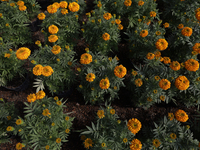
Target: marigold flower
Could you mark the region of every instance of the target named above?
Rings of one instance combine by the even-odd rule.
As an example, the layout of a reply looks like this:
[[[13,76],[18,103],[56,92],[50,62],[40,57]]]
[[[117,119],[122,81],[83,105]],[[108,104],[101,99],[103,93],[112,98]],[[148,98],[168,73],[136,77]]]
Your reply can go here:
[[[51,115],[51,114],[48,109],[44,109],[42,115],[45,116]]]
[[[157,49],[163,51],[161,50],[165,50],[168,46],[168,42],[164,39],[158,39],[156,43],[155,44]]]
[[[31,50],[25,47],[23,47],[19,48],[16,52],[16,55],[18,59],[22,60],[26,59],[30,56],[31,52]]]
[[[119,19],[115,19],[115,23],[119,25],[121,22],[121,20]]]
[[[45,96],[46,95],[44,91],[40,90],[42,91],[38,91],[36,94],[36,98],[39,99],[43,99]]]
[[[27,101],[30,103],[36,101],[36,99],[37,99],[35,94],[33,93],[34,94],[29,94],[27,97]]]
[[[95,74],[91,73],[89,73],[88,75],[87,73],[86,80],[89,82],[93,82],[95,78]]]
[[[108,33],[104,33],[102,36],[102,38],[106,41],[110,39],[110,35]]]
[[[11,54],[7,53],[5,53],[4,56],[6,58],[10,58]]]
[[[151,102],[152,100],[152,98],[151,97],[147,97],[147,101]]]
[[[115,114],[115,109],[110,109],[110,114],[113,114],[111,115]]]
[[[136,139],[134,139],[131,141],[130,148],[132,150],[141,150],[142,149],[142,145],[140,140]]]
[[[133,118],[129,120],[127,124],[128,129],[134,134],[138,133],[140,130],[142,126],[141,122],[136,118]]]
[[[61,51],[61,47],[58,45],[54,45],[51,50],[52,53],[56,55],[60,53]]]
[[[61,12],[63,15],[67,14],[68,12],[68,10],[66,9],[62,9]]]
[[[158,139],[154,139],[152,143],[153,143],[153,144],[157,149],[159,147],[161,143],[160,142]]]
[[[46,145],[45,148],[47,150],[49,150],[50,146],[48,145]]]
[[[39,64],[37,65],[33,68],[33,74],[37,76],[41,75],[42,74],[43,66]]]
[[[107,20],[111,19],[112,15],[111,14],[107,12],[108,13],[104,13],[103,17],[106,21]]]
[[[128,139],[127,138],[123,138],[123,143],[127,143],[128,141]]]
[[[56,141],[56,143],[61,143],[61,139],[59,138],[57,138]]]
[[[114,70],[115,77],[116,76],[120,78],[123,78],[126,74],[127,73],[127,69],[122,65],[118,65],[120,66],[116,66]]]
[[[162,95],[159,97],[161,101],[164,101],[165,100],[165,96]]]
[[[89,53],[85,53],[81,55],[80,62],[82,64],[88,64],[92,62],[92,55],[88,54]]]
[[[48,13],[49,13],[53,14],[57,12],[57,9],[56,5],[49,5],[47,8]]]
[[[179,24],[178,27],[178,29],[180,29],[184,28],[184,25],[183,24]]]
[[[23,6],[24,5],[24,1],[18,1],[17,4],[19,6]]]
[[[142,37],[146,37],[148,34],[148,30],[142,30],[140,33],[141,38]]]
[[[148,53],[146,56],[146,58],[150,60],[154,59],[154,56],[156,56],[152,53]]]
[[[80,5],[78,3],[74,2],[71,3],[70,2],[68,7],[71,12],[75,12],[79,11],[80,7]]]
[[[40,44],[41,46],[41,43],[38,39],[36,42],[35,40],[35,44],[39,46]]]
[[[90,148],[88,147],[92,147],[92,144],[94,144],[92,140],[89,138],[87,138],[84,142],[84,147],[88,149]]]
[[[165,64],[167,64],[171,63],[171,59],[168,57],[163,57],[163,60]]]
[[[196,44],[192,47],[193,51],[195,51],[199,53],[200,55],[200,43],[194,43]]]
[[[60,3],[56,2],[55,1],[52,5],[56,6],[57,9],[60,8]]]
[[[165,28],[168,28],[169,26],[169,22],[168,24],[167,22],[163,24]]]
[[[155,11],[151,11],[150,13],[150,17],[155,17],[156,16],[156,12]]]
[[[54,25],[50,25],[48,28],[49,33],[52,34],[57,34],[58,30],[59,31],[58,27]]]
[[[101,146],[104,147],[106,146],[106,143],[102,143]]]
[[[158,91],[157,90],[153,90],[153,93],[156,94],[157,94]]]
[[[193,31],[192,28],[188,27],[184,27],[181,31],[181,33],[183,36],[187,36],[187,37],[191,36]]]
[[[193,59],[190,59],[186,61],[185,63],[185,67],[188,71],[192,71],[195,72],[199,69],[199,62]]]
[[[67,121],[69,121],[69,116],[66,116],[65,119]]]
[[[61,8],[67,8],[68,4],[66,1],[62,1],[59,3]]]
[[[20,11],[24,11],[28,8],[24,5],[20,6],[19,5],[19,9]]]
[[[1,18],[3,16],[1,12],[0,15]]]
[[[155,76],[154,78],[156,81],[160,80],[160,77],[159,76]]]
[[[7,120],[10,120],[11,118],[11,116],[7,116]]]
[[[103,89],[108,89],[110,85],[109,79],[107,78],[103,79],[102,79],[99,84],[100,88]]]
[[[128,7],[129,6],[131,6],[132,2],[131,0],[125,0],[124,3],[124,5]]]
[[[58,40],[58,36],[55,35],[51,35],[48,37],[48,41],[52,43],[57,41]]]
[[[21,150],[23,146],[22,143],[17,143],[16,146],[16,150]]]
[[[196,12],[195,16],[198,21],[200,21],[200,11]]]
[[[11,8],[12,7],[15,6],[15,3],[10,3]]]
[[[21,125],[23,123],[21,119],[17,119],[16,122],[17,125]]]
[[[169,82],[167,79],[161,79],[159,82],[160,89],[161,88],[164,90],[166,90],[170,88],[171,86],[170,80]]]
[[[161,33],[160,31],[156,31],[156,33],[154,33],[158,36],[162,34]]]
[[[123,25],[119,24],[118,27],[119,30],[123,30]]]
[[[170,136],[171,139],[176,139],[176,137],[177,137],[175,133],[171,133]]]
[[[144,5],[144,1],[140,0],[138,3],[138,6],[140,6]]]
[[[69,133],[70,131],[70,129],[66,129],[65,132],[65,133]]]
[[[184,76],[180,76],[176,78],[175,83],[176,88],[178,88],[180,90],[185,90],[189,87],[190,83],[188,79]]]
[[[135,80],[135,85],[138,87],[142,86],[143,83],[141,79],[139,78]]]
[[[103,119],[101,118],[105,117],[104,112],[104,110],[98,110],[97,114],[100,119]]]
[[[84,141],[86,140],[86,136],[85,135],[81,135],[81,140]]]
[[[135,76],[137,75],[137,71],[133,70],[132,70],[131,74]]]
[[[172,113],[168,113],[168,118],[171,122],[174,118],[174,114]]]
[[[51,66],[45,66],[44,68],[43,66],[42,75],[47,77],[51,75],[52,75],[53,71],[54,72]]]
[[[185,122],[189,119],[187,114],[184,110],[180,110],[180,109],[176,111],[175,114],[176,120],[180,121],[181,122]]]
[[[15,129],[11,126],[9,126],[5,129],[8,131],[13,131]]]
[[[179,62],[178,61],[174,61],[172,62],[171,62],[169,67],[173,70],[176,71],[180,70],[181,66]]]

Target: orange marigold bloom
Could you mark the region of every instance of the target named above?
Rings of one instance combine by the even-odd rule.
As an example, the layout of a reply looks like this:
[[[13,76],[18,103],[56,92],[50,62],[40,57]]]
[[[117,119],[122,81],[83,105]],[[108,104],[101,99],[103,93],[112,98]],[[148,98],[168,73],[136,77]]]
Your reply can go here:
[[[17,143],[16,146],[16,150],[21,150],[23,146],[22,143]]]
[[[110,114],[113,114],[111,115],[115,114],[115,109],[110,109]]]
[[[155,17],[156,16],[156,12],[155,11],[151,11],[150,13],[150,17]]]
[[[33,74],[37,76],[41,75],[42,74],[43,66],[39,64],[37,65],[33,68]]]
[[[121,22],[121,20],[120,19],[116,19],[115,22],[115,23],[119,25]]]
[[[52,5],[56,6],[57,9],[60,8],[60,4],[58,2],[54,2]]]
[[[33,93],[34,94],[29,94],[27,97],[27,101],[30,103],[36,101],[36,99],[37,99],[35,94]]]
[[[95,74],[91,73],[89,73],[88,75],[87,73],[86,80],[89,82],[93,82],[95,78]]]
[[[150,60],[154,59],[155,55],[152,53],[148,53],[146,56],[146,58]]]
[[[120,78],[123,78],[126,74],[127,73],[127,69],[122,65],[118,65],[120,66],[116,66],[114,70],[115,77],[116,76]]]
[[[159,51],[155,51],[154,53],[155,57],[160,57],[161,56],[161,52]]]
[[[200,11],[196,12],[195,16],[198,21],[200,21]]]
[[[61,139],[59,138],[57,138],[56,141],[56,143],[61,143]]]
[[[53,71],[54,72],[51,66],[45,66],[44,68],[43,66],[42,75],[47,77],[51,75],[52,75]]]
[[[103,17],[106,21],[107,20],[111,19],[112,15],[109,13],[104,13]]]
[[[179,24],[178,27],[178,29],[180,29],[184,28],[184,25],[183,24]]]
[[[144,1],[140,0],[138,3],[138,6],[140,6],[144,5]]]
[[[181,122],[185,122],[189,119],[187,114],[184,110],[180,110],[180,109],[176,111],[175,114],[176,120],[180,121]]]
[[[176,139],[176,137],[177,137],[175,133],[171,133],[170,136],[171,139]]]
[[[20,125],[24,122],[20,119],[17,119],[16,122],[17,125]]]
[[[192,28],[188,27],[184,27],[181,31],[181,33],[183,36],[187,36],[187,37],[191,36],[193,31]]]
[[[20,6],[19,5],[19,9],[20,11],[24,11],[28,8],[24,5]]]
[[[181,66],[179,62],[177,61],[173,61],[172,64],[171,62],[169,67],[173,70],[175,71],[180,70]]]
[[[164,39],[158,39],[156,43],[155,44],[157,49],[163,51],[161,50],[165,50],[168,46],[168,42]]]
[[[108,89],[110,85],[109,79],[107,78],[103,79],[102,79],[99,84],[100,88],[103,89]]]
[[[52,43],[57,41],[58,40],[58,36],[55,35],[51,35],[48,37],[48,41]]]
[[[67,14],[68,12],[68,10],[66,9],[62,9],[61,12],[63,15]]]
[[[168,24],[167,22],[163,24],[165,28],[168,28],[169,26],[169,22]]]
[[[6,53],[4,55],[5,58],[9,58],[11,55],[12,54]]]
[[[184,76],[180,76],[176,78],[175,83],[176,88],[178,88],[180,90],[185,90],[189,87],[190,83],[188,79]]]
[[[128,7],[129,6],[131,6],[132,2],[131,0],[125,0],[124,3],[124,5]]]
[[[196,72],[199,68],[199,62],[193,59],[190,59],[185,62],[185,67],[188,71],[192,71]]]
[[[152,98],[151,97],[147,97],[147,101],[151,102],[152,100]]]
[[[168,113],[168,118],[171,122],[174,118],[174,114],[172,113]]]
[[[196,44],[192,47],[193,49],[193,51],[195,51],[199,53],[200,55],[200,43],[194,43]]]
[[[48,145],[46,145],[45,148],[47,150],[49,150],[50,146]]]
[[[160,80],[160,77],[159,76],[155,76],[154,78],[156,81]]]
[[[54,45],[51,50],[52,53],[56,55],[60,53],[61,51],[61,47],[58,45]]]
[[[171,59],[168,57],[163,57],[163,60],[165,64],[167,64],[171,63]]]
[[[159,147],[161,143],[160,142],[158,139],[154,139],[152,143],[153,143],[153,144],[157,149]]]
[[[169,80],[165,79],[161,79],[159,82],[160,89],[161,88],[164,90],[166,90],[170,88],[171,86],[171,84]]]
[[[63,8],[67,8],[68,4],[66,1],[61,1],[60,3],[60,7]]]
[[[40,90],[42,91],[38,91],[36,94],[36,98],[39,99],[43,99],[45,96],[46,95],[44,91]]]
[[[143,83],[141,79],[139,78],[135,80],[135,85],[138,87],[142,86]]]
[[[135,76],[137,75],[137,71],[133,70],[132,70],[131,74]]]
[[[57,34],[58,30],[59,31],[58,27],[54,25],[50,25],[48,28],[49,33],[52,34]]]
[[[45,116],[51,115],[51,114],[48,109],[44,109],[42,115]]]
[[[156,31],[155,35],[156,34],[158,36],[162,33],[160,31]]]
[[[89,138],[87,138],[84,142],[84,147],[88,149],[90,148],[88,147],[92,147],[92,144],[94,144],[92,140]]]
[[[119,24],[118,27],[119,30],[123,30],[123,25]]]
[[[136,118],[133,118],[129,120],[127,124],[128,129],[134,134],[138,133],[140,130],[142,126],[141,122]]]
[[[47,8],[48,13],[51,13],[52,14],[57,12],[57,8],[56,5],[49,5]]]
[[[110,39],[110,35],[108,33],[104,33],[102,36],[102,38],[106,41]]]
[[[89,53],[85,53],[81,55],[80,62],[82,64],[88,64],[92,62],[92,55],[88,54]]]
[[[136,139],[134,139],[131,141],[130,148],[132,150],[141,150],[142,149],[142,145],[140,140]]]
[[[104,112],[104,110],[98,110],[97,114],[100,119],[103,119],[101,118],[105,117]]]
[[[164,101],[165,100],[165,96],[162,95],[159,97],[161,101]]]
[[[148,30],[142,30],[140,33],[141,38],[142,37],[146,37],[148,34]]]
[[[22,47],[20,48],[16,51],[16,55],[18,59],[22,60],[26,59],[30,56],[31,52],[32,51],[28,48],[26,47]]]
[[[17,4],[19,6],[23,6],[24,4],[24,2],[22,1],[18,1]]]
[[[75,12],[79,11],[80,7],[80,5],[78,3],[74,2],[71,3],[70,2],[68,7],[71,12]]]

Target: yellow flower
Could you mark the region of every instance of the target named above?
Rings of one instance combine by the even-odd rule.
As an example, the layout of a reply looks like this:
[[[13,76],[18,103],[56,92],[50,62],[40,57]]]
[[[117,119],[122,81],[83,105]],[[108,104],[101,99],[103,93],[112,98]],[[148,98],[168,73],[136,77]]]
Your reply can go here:
[[[172,113],[168,113],[168,118],[171,122],[174,118],[174,114]]]
[[[115,110],[113,109],[111,109],[110,111],[110,115],[111,113],[112,115],[115,114]]]
[[[148,34],[148,30],[142,30],[140,33],[141,38],[142,37],[146,37]]]
[[[11,126],[9,126],[5,129],[8,131],[13,131],[15,129]]]
[[[165,28],[168,28],[169,26],[169,22],[168,24],[167,22],[163,24]]]
[[[19,6],[23,6],[24,4],[24,2],[22,1],[18,1],[17,4]]]
[[[48,28],[49,33],[52,34],[57,34],[58,30],[59,31],[58,27],[54,25],[50,25]]]
[[[58,40],[58,36],[55,35],[51,35],[48,37],[48,41],[52,43],[57,41]]]
[[[55,95],[54,100],[58,101],[56,100],[58,100],[60,99],[56,96]]]
[[[16,55],[18,59],[22,60],[26,59],[30,56],[31,52],[30,49],[29,49],[25,47],[23,47],[19,48],[16,52]]]
[[[131,0],[125,0],[124,3],[124,5],[128,7],[129,6],[131,6],[132,2]]]
[[[144,1],[140,0],[138,3],[138,6],[140,6],[144,5]]]
[[[134,139],[131,141],[130,148],[132,150],[141,150],[142,149],[142,145],[140,140],[136,139]]]
[[[181,31],[181,33],[183,36],[187,36],[187,37],[191,36],[193,31],[192,28],[188,27],[184,27]]]
[[[68,12],[68,10],[66,9],[62,9],[61,12],[63,15],[67,14]]]
[[[119,19],[115,19],[115,23],[119,25],[121,22],[121,20]]]
[[[80,7],[80,5],[78,3],[74,2],[71,3],[70,2],[68,7],[71,12],[75,12],[79,11]]]
[[[156,31],[155,35],[156,34],[158,36],[162,33],[160,31]]]
[[[41,46],[41,43],[38,39],[36,42],[35,40],[35,44],[39,46],[40,44]]]
[[[11,7],[15,6],[15,3],[10,3],[10,6],[13,6]]]
[[[66,1],[62,1],[59,3],[61,8],[67,8],[68,4]]]
[[[165,96],[161,95],[160,98],[161,101],[164,101],[165,100]]]
[[[59,138],[57,138],[56,141],[56,143],[61,143],[61,139]]]
[[[115,77],[116,76],[120,78],[123,78],[126,74],[127,73],[127,69],[122,65],[118,65],[120,66],[116,66],[114,70]]]
[[[53,14],[57,12],[57,9],[56,5],[49,5],[47,8],[48,13],[49,13]]]
[[[95,78],[95,74],[91,73],[89,73],[88,75],[87,73],[86,80],[89,82],[93,82]]]
[[[49,150],[50,146],[48,145],[46,145],[45,148],[47,150]]]
[[[60,106],[62,103],[61,101],[57,101],[56,104]]]
[[[183,24],[179,24],[178,27],[178,29],[180,29],[184,28],[184,25]]]
[[[51,50],[52,53],[56,55],[60,53],[61,51],[61,47],[58,45],[54,45]]]
[[[69,116],[66,116],[65,119],[67,122],[69,120]]]
[[[20,125],[24,122],[20,119],[17,119],[16,122],[17,125]]]
[[[112,15],[109,13],[105,13],[103,16],[104,19],[107,20],[111,19]]]
[[[70,129],[66,129],[65,132],[65,133],[69,133],[70,131]]]
[[[137,71],[133,70],[132,70],[131,74],[135,76],[137,75]]]
[[[180,90],[185,90],[189,87],[190,83],[188,79],[184,76],[180,76],[176,78],[175,83],[176,88],[178,88]]]
[[[165,64],[167,64],[171,63],[171,59],[168,57],[163,57],[163,60]]]
[[[11,120],[11,116],[7,116],[7,120]]]
[[[88,149],[90,148],[88,147],[92,147],[92,144],[94,144],[92,140],[89,138],[87,138],[84,142],[84,147]]]
[[[36,98],[39,99],[43,99],[45,96],[46,95],[44,91],[40,90],[42,91],[38,91],[36,94]]]
[[[170,68],[175,71],[176,71],[180,70],[180,66],[181,67],[179,62],[177,61],[172,61],[174,62],[170,63]]]
[[[51,114],[48,109],[44,109],[42,115],[45,116],[51,115]]]
[[[89,53],[85,53],[81,55],[80,62],[82,64],[88,64],[92,62],[92,55],[88,54]]]
[[[152,143],[153,143],[153,144],[157,149],[159,147],[161,143],[160,142],[158,139],[154,139]]]
[[[79,88],[83,88],[83,86],[81,85],[79,85]]]
[[[33,93],[34,94],[29,94],[27,97],[27,101],[30,103],[36,101],[36,99],[37,99],[35,94]]]
[[[104,110],[98,110],[97,114],[100,119],[103,119],[101,118],[105,117],[104,112]]]
[[[198,21],[200,21],[200,11],[196,12],[195,16]]]
[[[24,4],[23,6],[19,6],[19,10],[21,11],[25,11],[27,8]]]
[[[123,25],[119,24],[118,27],[119,30],[123,30]]]
[[[50,125],[55,126],[55,123],[54,122]]]
[[[142,86],[143,83],[141,79],[139,78],[135,80],[135,85],[138,87]]]
[[[156,12],[155,11],[151,11],[150,13],[150,17],[155,17],[156,16]]]
[[[23,146],[22,143],[17,143],[16,146],[16,150],[21,150]]]
[[[43,66],[39,64],[37,65],[33,68],[33,74],[37,76],[41,75],[42,74]]]
[[[110,85],[109,79],[107,78],[103,79],[102,79],[99,84],[100,88],[103,89],[108,89]]]
[[[11,54],[7,53],[5,53],[4,57],[6,58],[10,58]]]
[[[153,92],[155,95],[158,91],[157,90],[153,90]]]
[[[44,68],[43,66],[42,75],[47,77],[51,75],[52,75],[53,71],[54,72],[52,68],[50,67],[52,66],[45,66]]]
[[[127,124],[128,129],[134,134],[138,133],[140,130],[142,126],[141,122],[136,118],[133,118],[129,120]]]
[[[147,97],[147,101],[151,102],[152,100],[152,98],[151,97]]]
[[[175,133],[171,133],[170,136],[171,139],[176,139],[176,137],[177,137]]]
[[[161,79],[159,82],[160,89],[161,88],[164,90],[166,90],[170,88],[171,86],[170,80],[169,82],[167,79]]]
[[[200,55],[200,43],[194,43],[196,44],[192,47],[193,51],[195,51],[199,53]]]
[[[159,76],[155,76],[154,78],[156,81],[160,80],[160,77]]]
[[[102,147],[106,147],[106,143],[102,143],[101,145]]]
[[[199,62],[193,59],[190,59],[186,61],[185,63],[185,67],[188,71],[192,71],[195,72],[199,69]]]
[[[184,110],[180,110],[180,109],[176,111],[175,114],[176,120],[180,121],[181,122],[185,122],[189,119],[187,114]]]
[[[127,138],[123,138],[123,143],[127,143],[128,142]]]
[[[150,60],[154,59],[155,55],[152,53],[148,53],[146,56],[146,58]]]
[[[102,36],[102,38],[106,41],[110,39],[110,35],[108,33],[104,33]]]
[[[164,39],[158,39],[156,43],[155,44],[157,49],[163,51],[161,50],[165,50],[168,46],[168,42]]]

